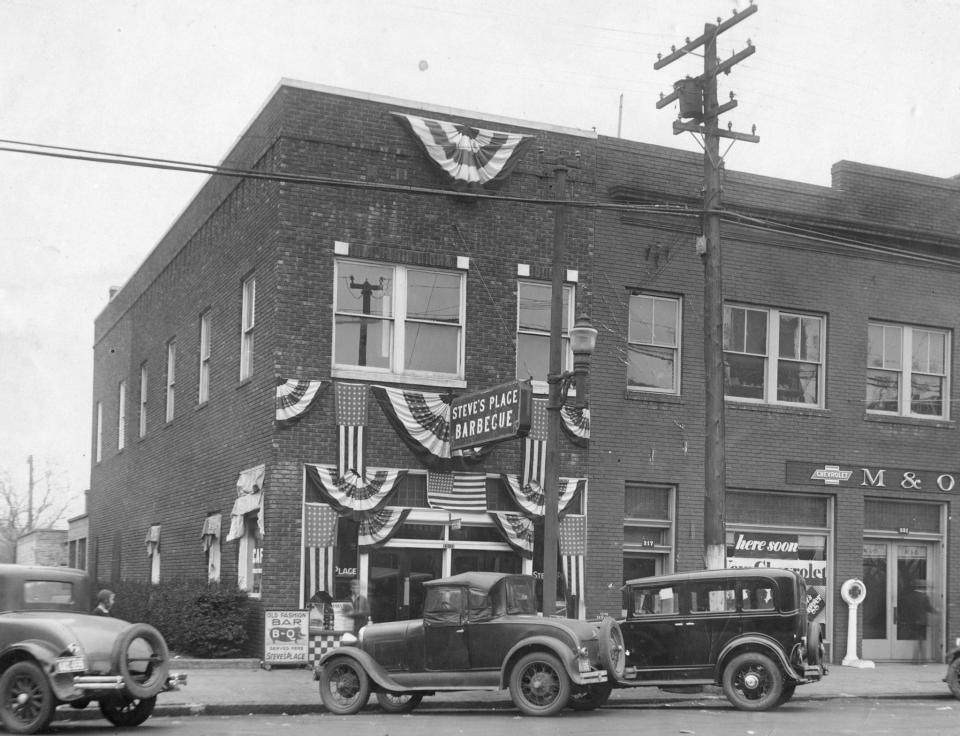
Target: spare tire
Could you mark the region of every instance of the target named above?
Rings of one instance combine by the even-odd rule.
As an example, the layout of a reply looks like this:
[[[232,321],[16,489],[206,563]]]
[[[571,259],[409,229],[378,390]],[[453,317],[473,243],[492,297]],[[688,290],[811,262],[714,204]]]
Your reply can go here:
[[[145,623],[136,623],[125,629],[114,643],[111,657],[112,671],[122,677],[125,691],[130,697],[142,699],[152,698],[163,689],[169,673],[169,650],[163,637],[157,629]]]
[[[617,622],[609,617],[605,617],[601,625],[599,633],[599,653],[602,665],[607,671],[609,677],[614,681],[622,680],[626,665],[626,650],[622,632]]]
[[[821,629],[819,623],[809,622],[807,629],[807,640],[806,655],[807,665],[816,666],[822,662],[823,648],[821,634]]]

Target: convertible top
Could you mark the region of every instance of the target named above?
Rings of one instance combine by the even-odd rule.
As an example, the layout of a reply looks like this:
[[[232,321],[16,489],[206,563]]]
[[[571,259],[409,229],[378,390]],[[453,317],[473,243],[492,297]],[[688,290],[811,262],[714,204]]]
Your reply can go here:
[[[497,583],[505,578],[516,577],[528,578],[529,576],[510,573],[482,572],[473,571],[423,582],[424,587],[446,586],[451,585],[467,586],[475,589],[488,591]]]

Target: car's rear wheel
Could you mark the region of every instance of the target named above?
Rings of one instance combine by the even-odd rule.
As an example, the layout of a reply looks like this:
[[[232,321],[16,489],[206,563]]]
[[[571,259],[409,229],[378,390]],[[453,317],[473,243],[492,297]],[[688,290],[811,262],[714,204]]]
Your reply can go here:
[[[749,711],[759,711],[766,710],[778,704],[783,690],[783,677],[779,666],[769,657],[758,652],[747,652],[733,658],[724,670],[722,680],[724,692],[728,699],[737,709]]]
[[[526,715],[535,716],[551,716],[561,711],[569,701],[571,686],[569,678],[560,660],[554,655],[544,652],[534,652],[521,658],[514,667],[511,673],[509,687],[512,700],[519,710]]]
[[[164,687],[169,671],[169,652],[165,640],[158,630],[148,624],[136,623],[125,629],[114,643],[111,658],[113,671],[122,676],[126,694],[132,699],[146,699],[156,696]]]
[[[607,682],[598,684],[582,686],[574,686],[569,697],[568,705],[573,709],[583,711],[593,710],[602,706],[608,701],[613,688],[611,683]]]
[[[51,687],[44,673],[38,665],[30,661],[18,661],[7,668],[0,677],[0,721],[6,731],[16,734],[32,734],[46,730],[52,719],[55,709],[55,703]]]
[[[320,693],[323,704],[330,712],[339,715],[352,715],[361,710],[366,704],[369,698],[371,687],[369,679],[362,667],[352,659],[345,657],[337,657],[328,661],[320,671]]]
[[[784,704],[791,700],[795,692],[797,685],[794,681],[790,683],[785,683],[780,697],[777,703],[777,706]]]
[[[134,727],[140,725],[152,715],[156,701],[156,696],[148,698],[130,698],[122,696],[103,698],[97,702],[101,713],[109,722],[118,727]]]
[[[599,634],[600,638],[599,647],[601,662],[611,678],[620,679],[624,674],[626,663],[626,650],[622,631],[619,625],[614,619],[607,617],[602,622]]]
[[[951,692],[955,698],[960,699],[960,657],[956,657],[949,663],[945,680]]]
[[[385,711],[391,713],[407,713],[413,711],[422,701],[423,695],[419,694],[384,692],[378,692],[376,695],[380,707]]]

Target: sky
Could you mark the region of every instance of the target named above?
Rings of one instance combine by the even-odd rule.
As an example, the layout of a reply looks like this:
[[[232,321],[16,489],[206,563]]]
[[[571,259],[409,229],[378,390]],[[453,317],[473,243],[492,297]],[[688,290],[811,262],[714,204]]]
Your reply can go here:
[[[0,173],[0,472],[19,490],[28,486],[27,457],[33,455],[36,479],[49,481],[72,501],[70,514],[81,513],[90,475],[93,322],[108,300],[109,288],[126,283],[207,179],[201,175],[22,154],[38,144],[217,165],[284,78],[538,123],[575,128],[693,151],[702,150],[692,134],[672,135],[676,104],[657,110],[656,102],[678,79],[702,73],[702,58],[690,55],[655,72],[654,61],[748,4],[734,0],[491,0],[480,3],[414,0],[0,0],[0,149]],[[740,106],[721,118],[743,133],[755,126],[760,143],[720,141],[728,169],[829,186],[831,164],[844,159],[944,178],[960,174],[959,0],[757,0],[758,11],[721,35],[717,47],[722,60],[752,43],[757,51],[718,81],[721,103],[734,91]]]

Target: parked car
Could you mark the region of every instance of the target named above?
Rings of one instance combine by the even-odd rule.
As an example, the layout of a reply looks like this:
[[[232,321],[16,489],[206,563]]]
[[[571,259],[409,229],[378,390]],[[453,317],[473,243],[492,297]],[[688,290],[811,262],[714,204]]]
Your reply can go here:
[[[793,696],[796,686],[816,681],[826,674],[820,625],[808,621],[804,579],[794,572],[768,568],[701,571],[629,580],[624,587],[627,608],[626,619],[619,622],[626,649],[626,669],[616,680],[616,687],[649,686],[721,685],[727,698],[739,710],[761,711],[784,704]]]
[[[441,691],[509,689],[513,702],[522,713],[533,716],[552,716],[568,705],[581,709],[595,708],[610,695],[611,675],[621,675],[625,664],[620,629],[612,618],[591,622],[537,615],[534,577],[526,575],[470,572],[426,582],[423,619],[367,624],[356,637],[346,634],[339,647],[324,654],[317,664],[315,676],[320,682],[320,694],[326,709],[337,714],[354,714],[364,707],[373,691],[383,710],[406,713],[416,707],[424,697]]]
[[[955,642],[955,647],[949,650],[944,658],[947,665],[947,671],[944,680],[947,684],[952,694],[955,698],[960,699],[960,637]]]
[[[162,635],[153,626],[90,614],[91,593],[85,571],[68,568],[3,564],[0,568],[0,722],[8,733],[31,734],[47,729],[59,704],[82,708],[96,700],[103,716],[116,726],[129,727],[141,724],[153,711],[158,692],[175,689],[186,682],[186,675],[169,673],[169,651]]]

